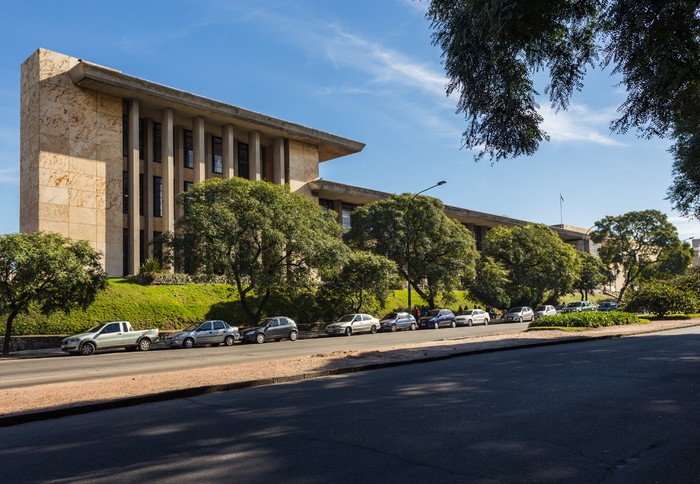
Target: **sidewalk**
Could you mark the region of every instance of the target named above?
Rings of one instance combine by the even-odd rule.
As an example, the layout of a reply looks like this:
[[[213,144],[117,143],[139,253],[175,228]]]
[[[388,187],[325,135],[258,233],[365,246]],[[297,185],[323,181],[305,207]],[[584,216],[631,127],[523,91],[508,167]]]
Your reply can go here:
[[[542,346],[575,343],[653,333],[700,325],[700,318],[691,320],[675,321],[659,321],[646,324],[610,327],[573,332],[553,330],[509,331],[490,335],[461,337],[424,343],[398,345],[367,351],[338,351],[291,359],[275,360],[274,364],[256,363],[243,363],[216,367],[216,371],[186,370],[157,374],[91,380],[88,385],[84,382],[52,384],[4,390],[0,396],[0,427],[47,419],[155,402],[264,385],[294,382],[303,380],[484,353]]]

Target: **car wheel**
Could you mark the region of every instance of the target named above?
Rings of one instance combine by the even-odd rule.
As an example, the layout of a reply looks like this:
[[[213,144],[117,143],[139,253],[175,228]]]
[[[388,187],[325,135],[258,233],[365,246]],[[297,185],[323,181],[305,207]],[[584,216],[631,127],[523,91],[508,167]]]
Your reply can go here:
[[[257,335],[256,333],[255,339],[258,344],[261,344],[265,342],[265,335],[262,333],[258,333]]]
[[[194,339],[190,338],[186,338],[183,342],[183,347],[187,349],[190,349],[194,347],[195,343]]]
[[[486,325],[486,327],[489,323],[490,322],[488,318],[487,317],[484,321],[484,325]]]
[[[144,338],[139,341],[138,345],[138,349],[141,351],[147,351],[151,349],[151,342],[148,338]]]
[[[523,318],[521,315],[519,318],[519,322],[522,323],[523,322]]]
[[[468,320],[467,324],[469,327],[473,326],[473,322],[470,318],[470,320]]]
[[[371,334],[376,334],[377,332],[377,327],[374,325],[372,325],[370,329]]]
[[[235,341],[235,338],[231,335],[227,335],[224,340],[224,344],[227,346],[233,346]]]
[[[415,331],[417,329],[417,325],[414,323],[412,323],[410,327],[411,332],[412,331]]]
[[[298,332],[296,331],[291,331],[289,337],[290,341],[296,341],[298,337]]]
[[[397,330],[396,324],[392,324],[390,329],[392,333],[393,332],[396,332]]]
[[[439,329],[439,324],[440,323],[436,322],[434,324],[434,329],[437,329],[435,330]]]
[[[89,356],[93,354],[96,350],[96,347],[94,343],[89,342],[85,342],[80,348],[80,354],[83,356]]]
[[[352,334],[352,330],[349,326],[347,329],[346,327],[345,334],[347,336],[351,336]]]
[[[451,327],[454,328],[456,327],[456,323],[453,319],[451,322]]]

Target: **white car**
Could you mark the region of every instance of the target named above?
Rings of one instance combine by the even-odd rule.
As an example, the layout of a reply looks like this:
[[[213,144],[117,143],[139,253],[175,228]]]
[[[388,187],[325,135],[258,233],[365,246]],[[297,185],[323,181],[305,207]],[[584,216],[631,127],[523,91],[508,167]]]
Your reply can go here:
[[[519,307],[514,307],[508,310],[504,316],[504,322],[515,322],[534,321],[534,311],[530,307],[522,306],[517,306]]]
[[[380,323],[378,319],[368,314],[346,314],[337,321],[326,326],[325,331],[330,335],[339,335],[343,334],[349,336],[356,333],[365,332],[376,333],[380,327]]]
[[[488,325],[490,321],[490,317],[488,313],[483,310],[479,309],[467,309],[455,317],[455,321],[457,325],[462,325],[471,326],[474,324],[481,324]]]
[[[557,311],[555,307],[551,305],[540,305],[535,308],[534,313],[534,317],[537,318],[545,316],[549,316],[556,315]]]

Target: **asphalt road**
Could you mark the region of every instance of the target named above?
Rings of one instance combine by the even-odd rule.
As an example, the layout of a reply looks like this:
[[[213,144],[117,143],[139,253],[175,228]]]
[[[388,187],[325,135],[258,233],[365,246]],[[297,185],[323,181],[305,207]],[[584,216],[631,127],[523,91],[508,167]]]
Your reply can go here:
[[[58,350],[35,352],[38,358],[0,359],[0,389],[31,386],[39,384],[89,380],[106,377],[163,373],[182,369],[205,368],[240,363],[307,356],[341,350],[369,350],[397,344],[431,341],[475,335],[527,329],[528,323],[500,323],[486,326],[443,328],[436,330],[400,331],[395,333],[359,334],[351,336],[323,337],[291,341],[270,342],[260,345],[238,343],[232,347],[202,347],[189,350],[157,347],[147,352],[128,352],[121,350],[84,357],[68,355]]]
[[[0,458],[3,482],[224,482],[267,483],[450,482],[681,483],[700,482],[700,461],[697,456],[700,433],[700,331],[698,327],[636,337],[490,353],[282,385],[263,387],[95,413],[0,429]]]

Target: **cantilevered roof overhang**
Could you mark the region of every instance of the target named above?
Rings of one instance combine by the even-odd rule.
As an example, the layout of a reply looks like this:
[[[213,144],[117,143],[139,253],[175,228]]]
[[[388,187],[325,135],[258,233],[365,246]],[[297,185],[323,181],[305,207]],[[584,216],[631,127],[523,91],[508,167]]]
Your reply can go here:
[[[260,131],[274,137],[283,137],[317,146],[319,153],[319,161],[325,161],[360,152],[366,144],[360,142],[248,110],[128,75],[120,71],[82,60],[69,71],[69,76],[75,85],[95,91],[129,99],[136,99],[146,104],[171,108],[179,115],[195,117],[200,116],[222,124],[231,123],[246,129]]]
[[[392,193],[383,192],[322,179],[318,179],[308,183],[313,195],[322,198],[333,200],[341,200],[348,203],[362,205],[390,197]],[[448,216],[462,223],[488,227],[504,226],[509,227],[523,225],[531,222],[472,210],[453,206],[445,205],[445,212]],[[569,241],[582,240],[585,236],[584,231],[573,227],[566,229],[555,226],[549,226],[553,231],[559,235],[562,240]]]

